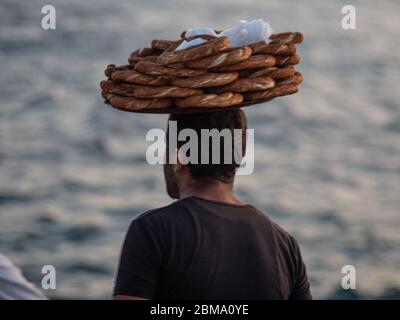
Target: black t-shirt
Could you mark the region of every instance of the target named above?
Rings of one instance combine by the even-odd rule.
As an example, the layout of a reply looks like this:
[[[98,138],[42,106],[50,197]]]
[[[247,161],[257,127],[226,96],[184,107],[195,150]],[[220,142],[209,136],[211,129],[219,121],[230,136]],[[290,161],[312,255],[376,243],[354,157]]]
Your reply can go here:
[[[311,299],[310,290],[305,268],[296,240],[257,209],[249,205],[235,205],[202,199],[197,197],[188,197],[161,208],[144,213],[133,221],[127,233],[123,247],[114,291],[114,295],[123,295],[136,296],[149,299]]]

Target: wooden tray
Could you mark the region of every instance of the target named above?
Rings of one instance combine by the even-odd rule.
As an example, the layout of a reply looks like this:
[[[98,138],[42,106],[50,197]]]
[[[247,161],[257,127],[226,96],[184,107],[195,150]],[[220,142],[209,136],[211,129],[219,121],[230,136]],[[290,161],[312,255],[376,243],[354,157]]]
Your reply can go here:
[[[119,108],[111,106],[106,100],[105,103],[106,104],[113,108],[127,112],[139,113],[158,114],[184,114],[197,113],[212,112],[219,111],[236,109],[266,102],[273,99],[265,99],[267,100],[246,101],[241,104],[225,107],[214,107],[210,108],[204,107],[178,108],[180,107],[158,108],[153,109],[149,108],[140,110],[132,110],[123,108]]]

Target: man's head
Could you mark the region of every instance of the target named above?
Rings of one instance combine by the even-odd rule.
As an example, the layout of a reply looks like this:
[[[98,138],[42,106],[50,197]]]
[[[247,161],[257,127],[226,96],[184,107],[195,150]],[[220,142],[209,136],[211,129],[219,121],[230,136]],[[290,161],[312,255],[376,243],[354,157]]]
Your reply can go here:
[[[235,152],[244,157],[246,148],[246,137],[247,121],[244,112],[240,109],[233,110],[188,114],[171,114],[168,121],[175,121],[177,125],[177,138],[182,130],[187,129],[191,129],[196,132],[198,138],[198,142],[195,146],[198,157],[197,163],[193,163],[183,164],[178,158],[176,164],[171,164],[168,155],[170,151],[168,148],[168,139],[172,136],[167,128],[167,164],[164,165],[164,173],[168,194],[173,198],[179,198],[181,189],[190,186],[205,186],[216,182],[220,182],[233,185],[235,174],[237,169],[240,165],[240,161],[235,161]],[[202,129],[209,130],[216,129],[220,132],[225,129],[225,133],[230,133],[231,143],[225,144],[226,135],[219,135],[219,147],[220,152],[219,163],[215,163],[212,155],[213,143],[211,138],[208,139],[209,150],[201,150]],[[183,141],[177,141],[178,152],[173,151],[170,155],[177,158],[180,148],[188,142],[190,137]],[[238,141],[233,140],[235,136],[234,129],[242,129]],[[208,163],[204,163],[204,152],[208,152]],[[203,152],[203,159],[200,158]]]

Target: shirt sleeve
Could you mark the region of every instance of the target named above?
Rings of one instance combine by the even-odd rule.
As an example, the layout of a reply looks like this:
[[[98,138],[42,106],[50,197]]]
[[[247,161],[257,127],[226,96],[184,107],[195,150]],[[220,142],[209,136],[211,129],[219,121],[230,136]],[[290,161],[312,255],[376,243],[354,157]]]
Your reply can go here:
[[[0,253],[0,300],[45,300],[46,298],[41,292],[25,279],[20,270],[12,264],[12,262],[6,257]]]
[[[157,233],[155,232],[154,227],[143,218],[139,218],[132,222],[125,238],[121,254],[114,291],[114,295],[124,295],[140,297],[147,299],[151,299],[155,297],[161,266],[161,249],[159,245],[159,241],[156,237]]]
[[[295,265],[295,280],[293,289],[289,298],[291,300],[311,300],[312,298],[309,281],[307,276],[306,267],[303,261],[299,246],[296,240],[293,238],[291,239],[293,249]]]

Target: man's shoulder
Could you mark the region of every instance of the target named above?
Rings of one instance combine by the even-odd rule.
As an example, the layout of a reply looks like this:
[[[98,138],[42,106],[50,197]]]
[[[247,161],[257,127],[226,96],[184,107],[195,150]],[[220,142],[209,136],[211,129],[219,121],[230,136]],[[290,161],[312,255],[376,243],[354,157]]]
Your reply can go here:
[[[260,226],[261,224],[261,220],[265,222],[264,226],[268,226],[269,232],[273,233],[277,239],[282,241],[286,243],[295,243],[296,241],[293,235],[290,233],[283,227],[271,218],[270,217],[267,212],[263,212],[255,208],[258,214],[259,218]]]
[[[175,215],[180,213],[185,208],[181,205],[180,201],[175,201],[163,207],[161,207],[152,209],[142,213],[133,220],[134,222],[156,220],[166,218],[170,218]]]

